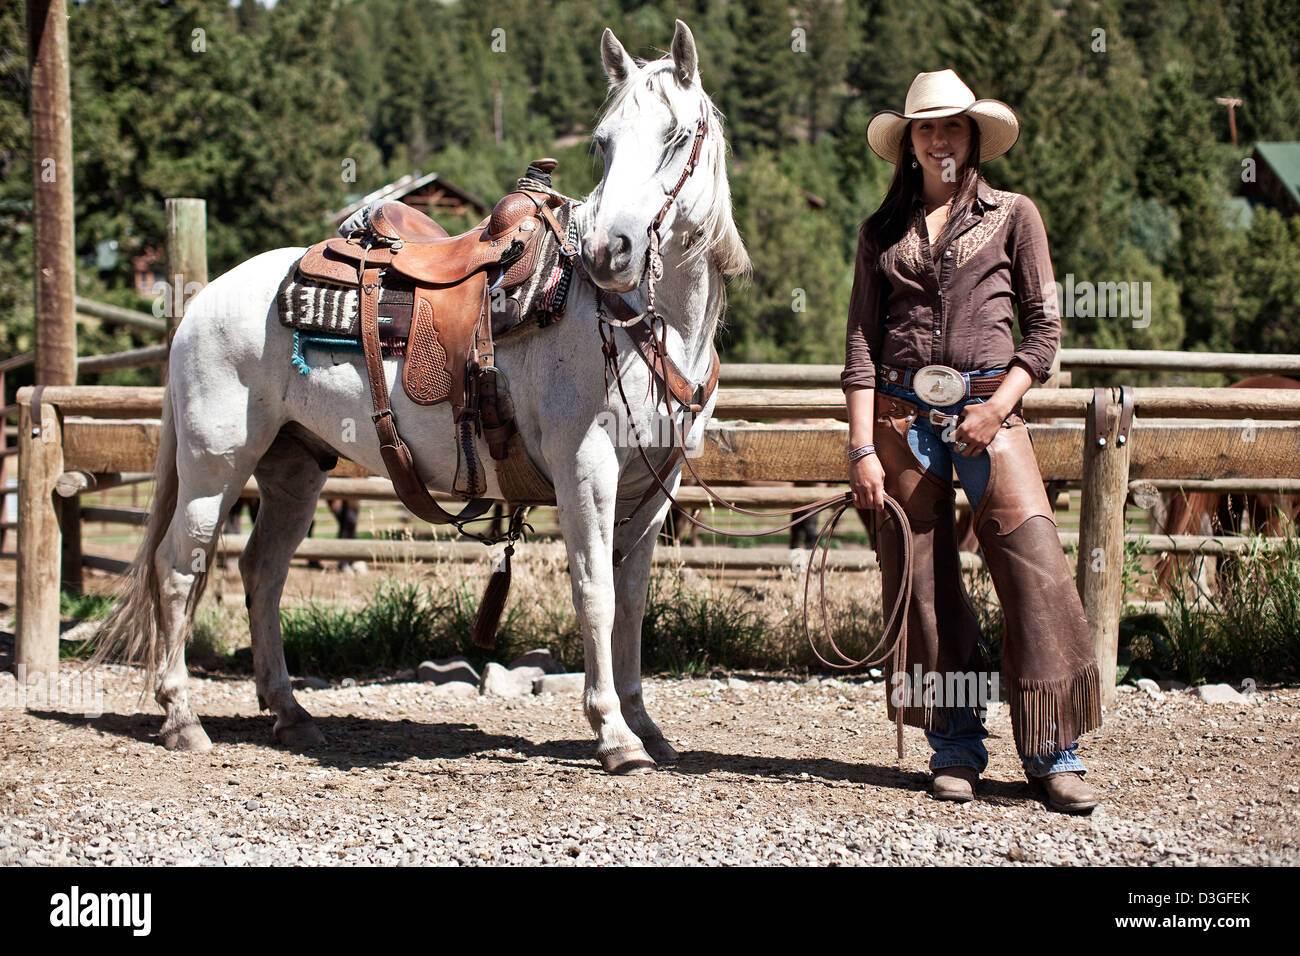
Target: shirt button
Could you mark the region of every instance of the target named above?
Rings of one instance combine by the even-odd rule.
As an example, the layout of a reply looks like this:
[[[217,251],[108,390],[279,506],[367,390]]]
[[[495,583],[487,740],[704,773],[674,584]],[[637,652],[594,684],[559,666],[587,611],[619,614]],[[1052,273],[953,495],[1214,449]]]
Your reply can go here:
[[[952,254],[952,250],[946,250],[943,255],[944,255],[944,258],[951,258]]]
[[[936,337],[941,335],[941,330],[937,328],[936,328],[933,333]]]

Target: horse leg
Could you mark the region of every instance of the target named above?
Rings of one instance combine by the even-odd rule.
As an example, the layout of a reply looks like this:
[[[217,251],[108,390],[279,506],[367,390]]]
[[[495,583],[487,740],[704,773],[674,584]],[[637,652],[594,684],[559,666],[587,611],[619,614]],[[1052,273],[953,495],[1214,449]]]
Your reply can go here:
[[[595,473],[579,476],[572,467],[555,470],[557,500],[563,503],[557,511],[568,555],[574,605],[584,638],[585,676],[584,711],[597,737],[597,756],[606,772],[618,774],[641,772],[654,767],[654,762],[624,719],[614,677],[611,640],[615,614],[615,593],[612,560],[613,517],[618,464],[612,458],[590,469]]]
[[[204,587],[216,537],[233,501],[237,498],[247,475],[235,469],[223,476],[206,473],[198,467],[182,468],[178,477],[176,504],[168,529],[153,559],[158,583],[159,630],[164,656],[155,698],[166,714],[158,737],[167,750],[205,752],[211,749],[211,742],[189,702],[185,649],[191,614]]]
[[[614,547],[623,557],[614,574],[616,611],[612,634],[614,677],[623,716],[631,730],[639,736],[646,750],[657,763],[670,763],[678,760],[678,754],[648,714],[644,704],[641,669],[642,625],[647,601],[653,554],[657,539],[652,529],[658,528],[668,505],[666,501],[647,522],[637,518],[615,531]]]
[[[274,735],[281,745],[298,750],[320,745],[325,739],[306,710],[295,700],[284,656],[279,612],[280,600],[293,553],[311,525],[326,475],[312,455],[297,439],[281,434],[259,462],[254,472],[264,505],[239,564],[246,595],[259,705],[275,713]]]

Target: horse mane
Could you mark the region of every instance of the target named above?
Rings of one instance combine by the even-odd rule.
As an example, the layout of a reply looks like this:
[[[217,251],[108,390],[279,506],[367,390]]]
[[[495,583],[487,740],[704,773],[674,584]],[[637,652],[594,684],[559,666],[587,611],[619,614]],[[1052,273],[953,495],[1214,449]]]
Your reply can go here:
[[[713,203],[704,217],[701,239],[688,252],[689,256],[706,255],[723,276],[749,275],[752,265],[734,219],[731,194],[726,167],[727,147],[721,113],[703,88],[698,91],[706,106],[707,130],[702,153],[703,164],[713,177],[712,190]],[[674,79],[674,63],[668,55],[649,63],[649,70],[639,61],[642,68],[621,83],[611,87],[597,124],[618,111],[630,101],[636,106],[643,96],[653,96],[666,105],[675,117],[690,116],[686,124],[692,129],[695,123],[694,102]]]

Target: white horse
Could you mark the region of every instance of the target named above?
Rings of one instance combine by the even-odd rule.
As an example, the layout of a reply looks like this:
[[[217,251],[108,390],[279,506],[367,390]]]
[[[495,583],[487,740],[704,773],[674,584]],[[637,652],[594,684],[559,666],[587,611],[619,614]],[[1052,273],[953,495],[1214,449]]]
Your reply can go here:
[[[584,709],[598,740],[597,755],[606,772],[630,772],[675,759],[676,752],[644,709],[640,671],[640,637],[656,535],[669,504],[662,494],[617,528],[652,480],[638,450],[610,433],[607,410],[622,407],[616,384],[606,385],[593,281],[643,310],[649,225],[684,170],[700,115],[707,117],[702,155],[660,228],[664,274],[656,289],[656,307],[668,326],[669,353],[694,382],[708,375],[714,332],[724,307],[725,277],[747,271],[750,262],[733,220],[720,117],[699,82],[695,42],[687,26],[678,20],[670,56],[639,65],[607,28],[600,49],[612,93],[593,137],[604,154],[604,178],[576,212],[587,279],[578,270],[562,322],[497,344],[496,363],[506,375],[524,446],[555,489],[585,653]],[[325,477],[320,464],[335,452],[384,475],[363,362],[354,355],[315,352],[313,372],[302,375],[290,364],[293,333],[277,321],[276,287],[304,250],[287,247],[257,256],[215,280],[192,301],[172,345],[151,520],[122,600],[101,633],[97,660],[112,654],[143,663],[165,717],[159,738],[168,749],[203,751],[212,746],[188,700],[185,643],[224,516],[251,474],[258,482],[263,505],[239,565],[246,592],[259,703],[275,715],[274,733],[280,744],[298,749],[318,745],[324,737],[294,696],[282,651],[279,604],[291,556],[309,527]],[[398,362],[385,362],[396,420],[429,487],[450,490],[457,456],[449,406],[414,406],[396,384]],[[660,386],[650,387],[648,369],[621,328],[617,335],[623,381],[636,421],[648,424]],[[712,411],[713,399],[691,425],[686,444],[695,448]],[[479,442],[490,497],[501,497],[493,461]],[[645,449],[658,467],[670,453],[663,445]],[[675,490],[680,478],[680,461],[666,483]]]

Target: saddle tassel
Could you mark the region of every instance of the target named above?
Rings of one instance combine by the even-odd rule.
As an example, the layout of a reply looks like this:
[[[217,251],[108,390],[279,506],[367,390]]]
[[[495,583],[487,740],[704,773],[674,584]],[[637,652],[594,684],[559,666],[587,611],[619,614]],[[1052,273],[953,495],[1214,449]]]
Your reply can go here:
[[[498,629],[511,584],[511,557],[514,549],[512,542],[506,546],[503,557],[492,572],[479,606],[472,629],[473,642],[476,647],[490,649],[495,646],[495,636]]]

